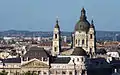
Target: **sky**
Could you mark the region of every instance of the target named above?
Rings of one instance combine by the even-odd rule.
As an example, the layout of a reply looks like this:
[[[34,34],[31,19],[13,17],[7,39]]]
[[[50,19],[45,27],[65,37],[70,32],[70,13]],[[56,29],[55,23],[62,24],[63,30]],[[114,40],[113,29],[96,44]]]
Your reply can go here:
[[[93,19],[94,21],[95,26],[96,30],[111,31],[120,31],[120,18],[120,0],[0,0],[0,31],[9,30],[20,30],[39,31],[52,31],[55,25],[57,15],[59,18],[59,24],[62,32],[63,31],[73,31],[75,26],[75,25],[79,19],[81,12],[82,7],[84,7],[86,11],[87,18],[89,22]]]

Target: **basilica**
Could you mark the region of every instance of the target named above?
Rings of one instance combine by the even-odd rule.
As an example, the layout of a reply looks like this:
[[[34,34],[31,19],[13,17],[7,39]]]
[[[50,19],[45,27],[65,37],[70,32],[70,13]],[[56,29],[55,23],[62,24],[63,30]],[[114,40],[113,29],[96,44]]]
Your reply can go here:
[[[88,22],[85,9],[83,8],[82,7],[80,18],[76,24],[75,25],[74,32],[70,35],[72,35],[72,45],[70,49],[63,51],[61,47],[61,35],[60,26],[57,18],[56,23],[53,32],[53,37],[52,48],[50,51],[46,51],[44,48],[36,47],[38,46],[33,46],[29,47],[27,52],[23,55],[17,58],[0,59],[0,70],[2,71],[3,69],[8,72],[9,75],[15,75],[16,72],[18,74],[16,75],[20,75],[20,73],[30,72],[34,72],[38,74],[39,75],[110,75],[112,71],[111,65],[108,63],[110,62],[109,59],[111,58],[103,58],[97,57],[96,52],[96,33],[94,23],[92,19],[91,22]]]

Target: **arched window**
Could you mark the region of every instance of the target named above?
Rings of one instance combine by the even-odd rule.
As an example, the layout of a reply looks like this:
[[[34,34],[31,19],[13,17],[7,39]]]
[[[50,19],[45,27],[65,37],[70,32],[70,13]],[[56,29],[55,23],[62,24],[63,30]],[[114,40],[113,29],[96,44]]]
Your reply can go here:
[[[55,34],[55,39],[57,39],[57,34]]]
[[[90,35],[90,39],[92,39],[93,38],[91,33]]]
[[[83,60],[83,56],[81,59],[82,63],[84,59]]]
[[[90,48],[90,53],[92,53],[92,48]]]
[[[45,75],[48,73],[44,72],[42,73]]]
[[[66,71],[62,71],[62,74],[66,74]]]
[[[82,41],[82,46],[84,43],[84,38]]]
[[[77,58],[77,61],[79,61],[79,58]]]
[[[76,45],[77,43],[77,38],[76,40]]]
[[[78,45],[80,45],[80,40],[78,40]]]
[[[88,47],[88,40],[86,40],[86,44]]]
[[[56,52],[57,51],[57,47],[54,47],[54,51]]]
[[[72,71],[71,72],[70,70],[69,75],[72,75]]]

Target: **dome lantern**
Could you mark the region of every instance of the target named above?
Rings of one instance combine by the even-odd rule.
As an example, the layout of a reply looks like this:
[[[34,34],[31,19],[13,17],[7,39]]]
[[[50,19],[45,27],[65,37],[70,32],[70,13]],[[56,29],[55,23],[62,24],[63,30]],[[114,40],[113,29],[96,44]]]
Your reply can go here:
[[[57,17],[56,22],[55,28],[58,28],[59,29],[58,19]]]
[[[92,18],[90,28],[94,28],[94,22]]]

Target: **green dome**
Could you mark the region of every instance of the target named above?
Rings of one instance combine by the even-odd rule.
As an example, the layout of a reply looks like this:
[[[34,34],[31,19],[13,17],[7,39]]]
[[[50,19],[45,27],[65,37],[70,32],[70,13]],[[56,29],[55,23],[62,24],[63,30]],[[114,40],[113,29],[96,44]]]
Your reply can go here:
[[[84,8],[81,10],[81,14],[80,19],[75,26],[75,31],[79,31],[79,32],[83,31],[88,32],[90,27],[90,23],[87,21]]]
[[[79,32],[83,31],[88,32],[89,30],[90,24],[87,20],[85,21],[81,21],[79,20],[76,25],[75,27],[75,31],[79,31]]]

